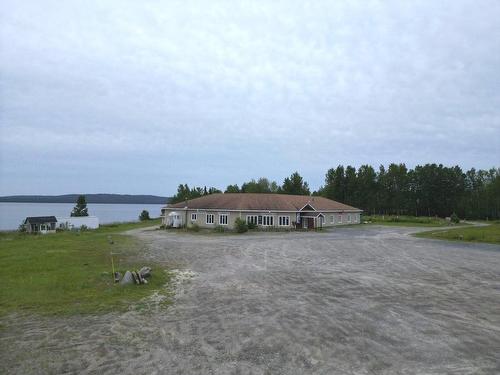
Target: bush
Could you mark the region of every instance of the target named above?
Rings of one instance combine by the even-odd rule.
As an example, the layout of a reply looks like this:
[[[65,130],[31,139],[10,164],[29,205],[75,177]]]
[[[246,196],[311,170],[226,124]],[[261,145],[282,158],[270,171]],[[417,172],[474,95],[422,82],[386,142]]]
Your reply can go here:
[[[200,230],[200,228],[198,224],[194,223],[189,226],[188,225],[188,230],[194,232],[199,232]]]
[[[247,224],[247,228],[251,230],[255,229],[257,228],[257,224],[250,222]]]
[[[26,232],[26,228],[24,224],[25,223],[21,223],[18,228],[18,232],[22,233]]]
[[[145,221],[150,220],[150,216],[148,211],[147,210],[143,210],[140,215],[139,218],[140,221]]]
[[[460,220],[458,216],[455,212],[453,212],[450,218],[451,222],[457,224],[461,221]]]
[[[214,227],[214,231],[220,233],[224,233],[226,231],[226,227],[221,225],[218,225]]]
[[[235,228],[238,233],[244,233],[248,231],[249,227],[246,222],[246,221],[240,218],[237,218],[235,221]]]

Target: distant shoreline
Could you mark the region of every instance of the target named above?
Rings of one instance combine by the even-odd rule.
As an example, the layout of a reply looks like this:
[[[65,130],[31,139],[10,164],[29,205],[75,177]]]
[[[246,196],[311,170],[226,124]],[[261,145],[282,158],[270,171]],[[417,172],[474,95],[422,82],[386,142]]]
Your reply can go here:
[[[134,195],[112,194],[83,194],[86,198],[87,203],[92,204],[167,204],[171,198],[165,197],[150,195]],[[0,202],[3,203],[75,203],[79,194],[68,194],[64,195],[22,195],[4,196],[0,197]]]

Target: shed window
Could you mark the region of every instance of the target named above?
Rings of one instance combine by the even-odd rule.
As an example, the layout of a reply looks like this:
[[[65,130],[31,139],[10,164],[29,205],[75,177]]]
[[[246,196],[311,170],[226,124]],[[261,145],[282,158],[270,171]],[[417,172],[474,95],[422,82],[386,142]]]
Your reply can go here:
[[[331,224],[334,224],[334,215],[331,215],[331,219],[330,217],[331,221]]]
[[[206,224],[214,224],[214,214],[207,214],[206,217]]]
[[[191,221],[197,221],[197,213],[191,213]]]
[[[227,225],[228,223],[228,215],[226,214],[219,214],[219,225]]]
[[[341,225],[342,221],[342,215],[338,215],[338,223],[340,223]]]
[[[266,216],[262,216],[262,225],[265,226],[273,226],[273,216],[264,215]]]
[[[248,215],[246,218],[246,220],[248,224],[252,224],[257,225],[258,221],[258,216],[256,215]]]
[[[279,216],[279,221],[278,219],[279,225],[280,226],[289,226],[290,221],[290,217],[288,216]]]

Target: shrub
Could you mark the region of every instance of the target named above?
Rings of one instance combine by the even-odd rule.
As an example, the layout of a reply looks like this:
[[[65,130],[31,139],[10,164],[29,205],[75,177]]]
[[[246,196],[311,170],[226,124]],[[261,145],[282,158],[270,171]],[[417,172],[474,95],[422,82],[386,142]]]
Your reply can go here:
[[[460,220],[458,216],[455,212],[453,212],[450,218],[451,222],[457,224],[461,221]]]
[[[161,224],[159,228],[161,229],[165,229],[168,227],[164,224]]]
[[[257,224],[253,223],[254,222],[250,222],[247,224],[247,228],[251,230],[255,229],[257,228]]]
[[[240,233],[244,233],[248,231],[249,227],[246,222],[246,221],[240,218],[237,218],[235,221],[235,227],[237,232]]]
[[[198,224],[194,223],[189,226],[188,225],[188,230],[194,232],[199,232],[200,230],[200,228]]]
[[[218,225],[214,227],[214,231],[220,233],[224,233],[226,231],[226,227],[221,225]]]
[[[24,233],[25,231],[26,233],[26,228],[24,224],[25,223],[21,223],[18,228],[18,232]]]
[[[143,210],[140,215],[139,218],[140,221],[145,221],[150,220],[150,216],[148,211],[147,210]]]

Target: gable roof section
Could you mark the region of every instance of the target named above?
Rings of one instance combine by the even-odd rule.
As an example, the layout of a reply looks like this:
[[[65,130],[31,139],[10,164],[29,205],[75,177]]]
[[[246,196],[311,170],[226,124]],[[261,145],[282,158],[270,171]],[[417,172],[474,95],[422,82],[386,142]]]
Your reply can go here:
[[[57,222],[57,220],[55,216],[40,216],[38,217],[28,217],[25,219],[25,223],[29,222],[30,223],[35,224],[39,224]]]
[[[217,194],[211,194],[198,198],[165,206],[168,208],[182,209],[186,207],[189,209],[202,209],[239,210],[243,211],[248,210],[289,211],[299,211],[306,206],[309,205],[317,211],[332,211],[339,210],[362,211],[358,209],[323,197],[298,195],[276,194],[242,193],[219,193]]]

